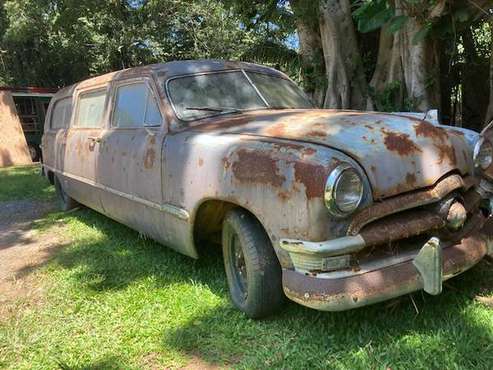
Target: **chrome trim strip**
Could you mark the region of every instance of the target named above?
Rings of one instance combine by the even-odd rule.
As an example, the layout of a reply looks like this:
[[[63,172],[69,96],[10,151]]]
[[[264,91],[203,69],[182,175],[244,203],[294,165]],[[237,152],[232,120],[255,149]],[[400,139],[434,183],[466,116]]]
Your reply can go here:
[[[241,70],[243,74],[259,96],[267,107],[270,107],[270,105],[263,95],[262,95],[260,91],[257,87],[253,82],[250,77],[245,71],[243,68],[242,70]]]
[[[119,191],[110,187],[100,184],[88,179],[75,175],[65,172],[57,170],[45,164],[42,165],[53,172],[61,175],[92,186],[127,199],[159,210],[170,214],[180,219],[187,221],[191,218],[190,217],[189,212],[184,209],[168,203],[160,204],[153,202],[147,200],[130,194]]]
[[[326,241],[318,242],[313,242],[289,239],[280,239],[280,247],[290,253],[303,254],[321,257],[328,257],[358,252],[363,249],[367,244],[360,234],[353,236],[346,236]]]

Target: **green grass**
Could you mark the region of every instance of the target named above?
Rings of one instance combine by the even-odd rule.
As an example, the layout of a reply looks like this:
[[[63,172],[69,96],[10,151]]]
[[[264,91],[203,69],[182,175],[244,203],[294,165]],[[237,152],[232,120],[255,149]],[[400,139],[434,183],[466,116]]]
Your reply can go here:
[[[39,165],[31,165],[27,166],[21,166],[4,168],[0,168],[0,201],[17,200],[23,199],[42,200],[40,201],[50,200],[54,194],[54,190],[45,179],[40,174],[40,169]]]
[[[321,313],[289,302],[281,313],[267,320],[257,321],[248,319],[232,307],[229,299],[219,251],[212,246],[203,246],[205,257],[196,261],[180,255],[154,242],[140,238],[137,233],[90,210],[84,209],[68,214],[51,214],[37,226],[41,232],[50,232],[52,224],[64,225],[64,233],[73,241],[58,250],[47,265],[33,272],[39,284],[47,289],[42,302],[19,311],[13,318],[0,324],[0,368],[63,368],[80,369],[113,368],[180,367],[191,361],[237,368],[294,368],[379,369],[437,368],[490,369],[493,363],[493,310],[474,301],[475,294],[493,294],[493,268],[484,261],[470,271],[449,282],[440,296],[433,297],[422,293],[413,294],[413,298],[419,310],[418,315],[409,297],[343,313]]]

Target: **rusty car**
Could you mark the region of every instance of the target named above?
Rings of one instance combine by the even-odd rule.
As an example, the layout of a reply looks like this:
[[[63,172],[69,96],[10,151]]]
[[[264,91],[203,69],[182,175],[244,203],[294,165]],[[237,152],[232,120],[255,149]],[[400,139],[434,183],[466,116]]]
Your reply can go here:
[[[492,248],[484,228],[490,220],[489,192],[482,187],[475,168],[491,168],[493,150],[472,131],[442,125],[414,114],[315,109],[303,91],[283,73],[271,68],[244,62],[205,60],[171,62],[127,69],[95,77],[60,90],[51,101],[42,143],[44,172],[53,183],[64,210],[83,204],[181,253],[197,259],[205,251],[204,240],[220,242],[232,304],[254,319],[272,314],[282,307],[286,297],[302,305],[325,311],[347,310],[396,297],[421,289],[435,296],[442,291],[442,282],[476,265]]]

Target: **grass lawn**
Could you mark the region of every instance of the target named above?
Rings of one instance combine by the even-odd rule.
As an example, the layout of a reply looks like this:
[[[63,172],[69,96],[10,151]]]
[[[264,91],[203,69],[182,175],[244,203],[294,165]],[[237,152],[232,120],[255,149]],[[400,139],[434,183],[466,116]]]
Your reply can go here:
[[[36,225],[41,233],[49,233],[55,224],[62,225],[63,232],[70,242],[54,254],[49,263],[31,272],[44,293],[39,301],[32,305],[18,304],[19,309],[7,320],[0,321],[0,368],[59,368],[82,369],[111,368],[174,368],[189,365],[193,368],[216,366],[239,368],[272,368],[399,369],[419,368],[456,369],[491,369],[493,365],[493,310],[474,300],[477,294],[489,296],[493,295],[493,265],[484,261],[468,272],[448,282],[441,295],[433,297],[420,292],[412,295],[416,309],[409,295],[393,301],[342,313],[317,312],[291,303],[277,316],[261,321],[250,320],[233,308],[229,300],[220,252],[215,247],[205,247],[205,257],[196,261],[178,254],[152,241],[143,239],[135,232],[88,209],[83,209],[67,214],[51,214]],[[41,199],[53,192],[33,169],[23,168],[0,171],[0,200],[37,197],[36,192],[42,191]]]
[[[41,200],[50,200],[54,194],[54,188],[50,185],[46,179],[40,176],[40,168],[36,165],[30,166],[21,166],[4,168],[0,168],[0,201],[28,199]]]

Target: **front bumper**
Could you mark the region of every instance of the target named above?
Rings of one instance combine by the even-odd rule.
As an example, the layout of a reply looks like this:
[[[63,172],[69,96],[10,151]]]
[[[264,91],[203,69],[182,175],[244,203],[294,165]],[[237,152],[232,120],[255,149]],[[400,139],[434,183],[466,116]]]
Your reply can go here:
[[[485,222],[484,218],[480,221],[456,244],[443,244],[439,256],[429,257],[434,259],[424,264],[417,264],[419,253],[411,256],[406,260],[379,268],[353,272],[341,276],[337,274],[321,274],[313,276],[303,271],[283,270],[283,285],[284,291],[288,298],[298,303],[315,309],[327,311],[340,311],[368,305],[396,297],[425,288],[432,283],[436,295],[441,291],[441,282],[453,277],[467,270],[476,264],[488,253],[493,253],[492,244],[486,231],[493,229],[493,220],[491,217]]]

